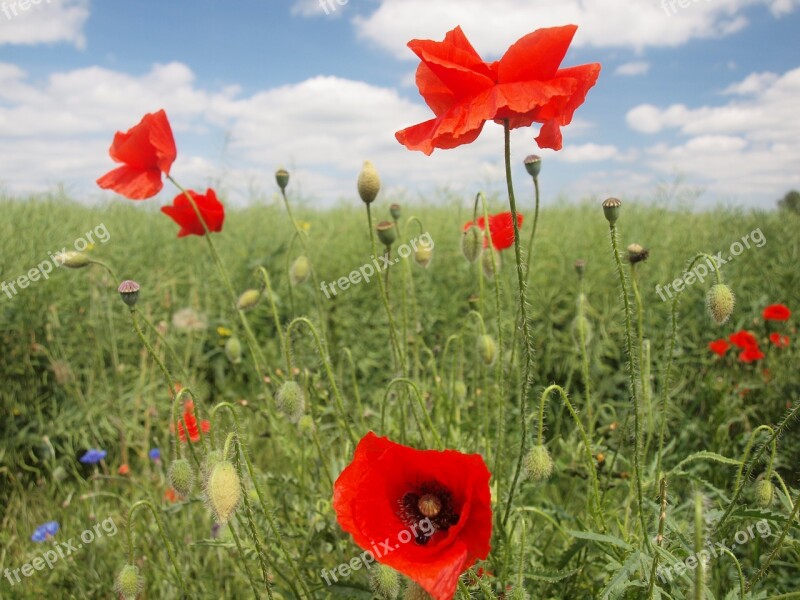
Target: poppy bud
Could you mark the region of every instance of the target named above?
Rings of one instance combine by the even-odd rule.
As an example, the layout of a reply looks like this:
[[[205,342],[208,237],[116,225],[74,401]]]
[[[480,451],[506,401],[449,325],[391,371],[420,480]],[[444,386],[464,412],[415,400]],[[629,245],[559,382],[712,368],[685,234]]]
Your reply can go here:
[[[74,251],[68,251],[56,254],[53,258],[55,263],[59,265],[74,269],[86,267],[91,261],[85,253]]]
[[[216,450],[212,450],[207,453],[205,459],[203,466],[203,479],[206,483],[214,466],[218,463],[225,459],[222,450],[218,449]]]
[[[293,262],[290,268],[289,273],[290,282],[294,286],[300,285],[306,281],[310,273],[311,268],[309,259],[304,255],[299,255]]]
[[[525,467],[527,475],[534,481],[541,481],[549,478],[552,473],[553,467],[553,461],[547,448],[542,445],[537,445],[532,448],[525,459]]]
[[[774,497],[774,492],[775,492],[773,484],[767,479],[762,479],[756,483],[755,490],[755,497],[757,505],[762,508],[767,508],[772,504]]]
[[[225,353],[229,361],[233,364],[238,364],[241,362],[242,352],[242,346],[240,340],[234,336],[230,336],[226,342],[225,347]]]
[[[173,461],[168,472],[168,478],[170,485],[176,492],[182,496],[189,496],[194,482],[194,473],[189,463],[186,459],[180,458]]]
[[[216,463],[212,468],[207,484],[206,494],[210,507],[214,514],[217,521],[220,525],[227,523],[239,503],[241,493],[239,476],[233,464],[228,459]]]
[[[398,203],[394,203],[390,205],[390,215],[394,221],[398,221],[401,217],[401,207]]]
[[[634,264],[645,261],[649,256],[649,250],[644,248],[640,244],[633,243],[627,246],[628,260],[630,264]]]
[[[116,590],[119,596],[124,600],[135,600],[142,590],[143,586],[142,580],[139,574],[138,568],[134,565],[126,564],[119,572],[116,579]]]
[[[475,263],[482,250],[482,246],[481,233],[479,228],[473,225],[468,228],[463,234],[462,238],[461,247],[462,253],[469,263]]]
[[[433,245],[423,241],[418,244],[414,254],[414,259],[416,263],[426,269],[432,260]]]
[[[582,278],[585,272],[586,261],[582,259],[577,259],[574,264],[574,268],[579,278]]]
[[[130,280],[126,280],[121,283],[118,288],[121,298],[125,304],[131,308],[133,308],[137,302],[140,288],[140,286],[137,282]]]
[[[459,400],[459,401],[463,401],[466,397],[467,393],[467,386],[463,380],[457,380],[454,384],[454,392],[455,398]]]
[[[276,182],[283,192],[288,185],[289,181],[289,172],[283,168],[279,168],[275,174]]]
[[[619,216],[621,204],[622,204],[621,200],[612,197],[603,201],[602,206],[606,220],[612,225],[616,222]]]
[[[536,155],[528,155],[524,160],[524,165],[527,171],[534,179],[538,178],[541,168],[541,157]]]
[[[489,334],[484,334],[479,336],[477,345],[479,354],[486,365],[491,365],[494,361],[496,354],[496,344],[493,338]]]
[[[297,423],[305,411],[305,403],[304,392],[298,383],[293,380],[286,380],[279,389],[276,395],[276,405],[278,410],[286,416],[292,423]]]
[[[582,319],[576,316],[573,320],[571,326],[571,334],[576,344],[580,345],[581,335],[580,329],[583,325],[583,331],[584,341],[587,346],[589,346],[592,335],[592,325],[588,318],[584,315]]]
[[[396,228],[394,223],[389,221],[380,221],[375,228],[379,239],[384,246],[391,246],[396,240]]]
[[[399,594],[400,588],[400,580],[397,572],[387,565],[377,564],[372,570],[370,581],[370,586],[374,595],[378,596],[381,600],[395,600]]]
[[[249,310],[257,305],[261,297],[261,291],[254,289],[248,289],[239,296],[236,307],[240,310]]]
[[[370,161],[365,161],[362,170],[359,175],[357,183],[357,187],[359,195],[363,202],[369,204],[374,201],[380,191],[381,181],[377,171],[374,166]]]
[[[487,247],[483,253],[481,259],[483,272],[487,279],[493,279],[495,273],[500,271],[501,265],[501,257],[500,253],[491,248]]]
[[[315,429],[315,425],[312,416],[308,414],[304,414],[298,421],[298,427],[299,431],[303,434],[312,434]]]
[[[733,311],[735,303],[735,298],[731,289],[726,284],[714,284],[708,291],[706,299],[708,309],[712,318],[717,325],[721,325],[725,323],[731,315]]]

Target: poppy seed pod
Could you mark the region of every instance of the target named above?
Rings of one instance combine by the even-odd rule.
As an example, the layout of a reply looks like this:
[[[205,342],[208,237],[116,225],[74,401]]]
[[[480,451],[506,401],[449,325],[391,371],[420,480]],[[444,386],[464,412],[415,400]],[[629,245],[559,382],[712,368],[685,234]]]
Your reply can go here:
[[[300,385],[295,380],[286,380],[279,389],[275,397],[277,409],[289,419],[293,423],[297,423],[305,411],[305,395]]]
[[[120,571],[117,576],[115,584],[116,590],[119,596],[124,600],[135,600],[142,590],[143,586],[142,580],[139,574],[138,568],[134,565],[126,564]]]
[[[181,496],[188,496],[192,489],[194,481],[194,471],[189,463],[186,459],[180,458],[172,461],[168,474],[168,479],[171,487]]]
[[[390,215],[394,221],[398,221],[401,217],[402,212],[400,204],[394,203],[390,205]]]
[[[230,336],[225,343],[225,355],[232,364],[237,364],[241,363],[242,353],[242,346],[240,340],[235,336]]]
[[[226,459],[217,463],[212,467],[207,484],[206,495],[211,509],[217,521],[221,525],[227,523],[238,505],[241,495],[240,478],[233,464]]]
[[[378,563],[372,570],[370,581],[370,586],[373,593],[381,600],[395,600],[399,594],[400,588],[400,581],[398,573],[392,568]]]
[[[553,467],[553,461],[547,448],[540,444],[532,448],[526,457],[524,465],[527,474],[530,479],[534,481],[541,481],[549,478],[552,473]]]
[[[612,225],[617,221],[620,213],[620,208],[622,203],[621,200],[612,197],[603,201],[602,206],[606,220]]]
[[[417,245],[414,255],[414,259],[417,264],[424,268],[428,267],[432,259],[433,245],[423,241]]]
[[[627,248],[628,260],[630,264],[634,264],[645,261],[649,256],[649,250],[636,243],[631,243]]]
[[[121,283],[118,288],[121,298],[125,304],[131,308],[133,308],[137,302],[140,288],[140,285],[136,282],[132,280],[126,280]]]
[[[389,221],[380,221],[375,228],[379,239],[384,246],[391,246],[396,240],[396,228],[394,223]]]
[[[462,255],[471,263],[475,263],[475,262],[481,253],[482,249],[481,231],[478,227],[473,225],[464,231],[462,238],[461,245]]]
[[[486,365],[491,365],[494,361],[497,350],[495,341],[489,334],[483,334],[478,337],[477,347],[481,358]]]
[[[279,168],[275,173],[276,182],[282,191],[284,191],[288,185],[289,181],[289,172],[283,168]]]
[[[541,157],[537,155],[528,155],[524,160],[524,165],[528,174],[532,176],[532,178],[537,179],[541,169]]]
[[[733,311],[735,303],[735,297],[731,289],[725,284],[716,284],[708,290],[706,299],[708,310],[712,318],[717,325],[721,325],[725,323],[731,315]]]
[[[251,309],[257,305],[261,297],[261,291],[254,289],[248,289],[239,296],[236,307],[240,310],[247,310]]]
[[[60,252],[53,257],[56,264],[70,268],[76,269],[85,267],[89,265],[91,261],[89,257],[85,253],[74,251]]]
[[[577,259],[574,264],[574,268],[579,278],[582,278],[585,272],[586,265],[586,261],[582,259]]]
[[[373,164],[369,161],[365,161],[361,171],[358,177],[357,186],[358,192],[360,197],[364,203],[369,204],[373,202],[379,193],[381,185],[381,181],[377,171]]]
[[[289,270],[289,276],[291,284],[295,286],[302,284],[308,279],[310,273],[311,267],[309,259],[304,255],[299,255],[293,262]]]

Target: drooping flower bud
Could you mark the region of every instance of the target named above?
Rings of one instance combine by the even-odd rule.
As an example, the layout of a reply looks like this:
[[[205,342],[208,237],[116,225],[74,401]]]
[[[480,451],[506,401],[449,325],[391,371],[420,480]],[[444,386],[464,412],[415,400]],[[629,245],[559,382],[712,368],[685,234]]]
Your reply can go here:
[[[119,596],[124,600],[135,600],[141,592],[143,588],[142,578],[140,577],[138,568],[134,565],[130,564],[126,564],[120,571],[117,576],[115,584],[116,590]]]
[[[277,409],[289,419],[293,423],[297,423],[305,411],[305,395],[300,385],[295,380],[287,380],[280,387],[275,397]]]
[[[289,270],[290,283],[294,286],[300,285],[308,279],[311,269],[310,260],[304,255],[299,255],[293,262]]]
[[[767,508],[772,504],[774,497],[775,489],[772,483],[767,479],[760,479],[755,486],[755,497],[757,505],[762,508]]]
[[[358,178],[357,185],[358,192],[360,197],[364,203],[369,204],[374,201],[380,191],[381,181],[377,171],[373,164],[369,161],[365,161]]]
[[[541,157],[537,155],[528,155],[524,160],[524,165],[527,171],[534,179],[538,178],[541,168]]]
[[[494,362],[497,350],[495,340],[488,334],[483,334],[478,337],[477,349],[481,358],[486,365],[490,365]]]
[[[735,303],[735,297],[731,289],[725,284],[716,284],[708,290],[706,300],[708,309],[712,318],[717,325],[721,325],[725,323],[731,315],[733,311]]]
[[[542,445],[535,445],[529,452],[525,459],[524,466],[528,477],[534,481],[541,481],[549,478],[552,473],[553,467],[553,461],[548,449]]]
[[[603,201],[602,206],[606,220],[612,225],[616,222],[620,214],[621,200],[611,197]]]
[[[58,265],[74,269],[81,268],[88,266],[91,262],[90,258],[85,253],[74,251],[60,252],[54,256],[54,262]]]
[[[136,305],[138,298],[140,287],[138,283],[132,280],[126,280],[121,283],[118,288],[121,298],[126,305],[132,308]]]
[[[191,492],[194,481],[194,472],[188,460],[180,458],[173,461],[170,466],[168,473],[168,479],[171,487],[181,496],[188,496]]]
[[[397,572],[390,567],[382,564],[378,564],[372,568],[370,579],[370,586],[374,595],[375,595],[381,600],[395,600],[399,594],[400,588],[400,579]]]
[[[397,233],[394,222],[386,221],[380,221],[375,228],[379,239],[384,246],[391,246],[396,241]]]
[[[257,305],[261,297],[261,291],[254,289],[248,289],[240,295],[237,301],[237,309],[242,310],[247,310],[251,309]]]
[[[462,253],[469,263],[475,263],[481,252],[482,248],[482,235],[480,229],[473,225],[468,228],[462,235],[461,247]]]
[[[221,525],[227,523],[238,505],[241,495],[240,478],[233,464],[226,459],[215,464],[212,468],[208,479],[206,493],[209,505],[217,521]]]
[[[288,185],[289,181],[289,172],[283,168],[279,168],[275,174],[276,181],[281,190],[284,191]]]
[[[225,355],[232,364],[237,364],[241,363],[242,357],[242,345],[237,336],[230,336],[225,343]]]
[[[414,255],[414,259],[416,263],[424,268],[428,267],[432,259],[433,246],[429,243],[424,241],[420,241],[417,246]]]

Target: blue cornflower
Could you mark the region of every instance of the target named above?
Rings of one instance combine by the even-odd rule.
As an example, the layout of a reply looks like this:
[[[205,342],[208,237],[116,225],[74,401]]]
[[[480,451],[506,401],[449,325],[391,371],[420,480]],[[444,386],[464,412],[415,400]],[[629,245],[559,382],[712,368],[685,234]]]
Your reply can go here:
[[[35,542],[43,542],[52,537],[57,533],[60,527],[58,521],[50,521],[37,527],[31,537],[31,540]]]
[[[99,462],[105,458],[107,454],[106,450],[96,449],[90,449],[78,460],[85,464],[95,464]]]
[[[152,448],[149,452],[149,457],[152,461],[157,462],[159,462],[161,458],[161,453],[159,448]]]

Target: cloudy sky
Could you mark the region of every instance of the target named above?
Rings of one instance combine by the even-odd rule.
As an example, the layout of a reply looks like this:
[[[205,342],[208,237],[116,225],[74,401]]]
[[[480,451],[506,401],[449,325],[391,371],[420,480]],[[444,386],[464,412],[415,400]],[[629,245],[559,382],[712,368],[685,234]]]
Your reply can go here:
[[[542,186],[544,203],[593,197],[692,198],[701,206],[727,205],[773,207],[777,198],[800,185],[800,37],[800,0],[361,0],[199,0],[181,2],[165,0],[0,0],[0,188],[7,196],[44,192],[63,185],[73,197],[92,202],[112,193],[97,189],[94,180],[114,166],[107,153],[115,131],[129,129],[146,113],[165,108],[172,123],[179,155],[171,173],[188,188],[215,184],[231,203],[242,204],[274,195],[274,170],[283,165],[292,172],[291,190],[321,207],[355,196],[355,179],[365,158],[375,162],[390,196],[399,198],[440,197],[445,191],[466,194],[503,189],[502,127],[489,123],[475,143],[428,156],[407,150],[393,138],[396,131],[432,117],[413,84],[418,60],[405,44],[413,38],[440,40],[458,24],[485,60],[495,60],[519,37],[541,27],[575,23],[579,28],[563,66],[601,62],[601,78],[564,132],[564,148],[558,152],[536,148],[537,127],[513,131],[512,149],[519,185],[529,184],[520,164],[528,153],[543,156]],[[159,199],[166,204],[173,194],[169,189]]]

